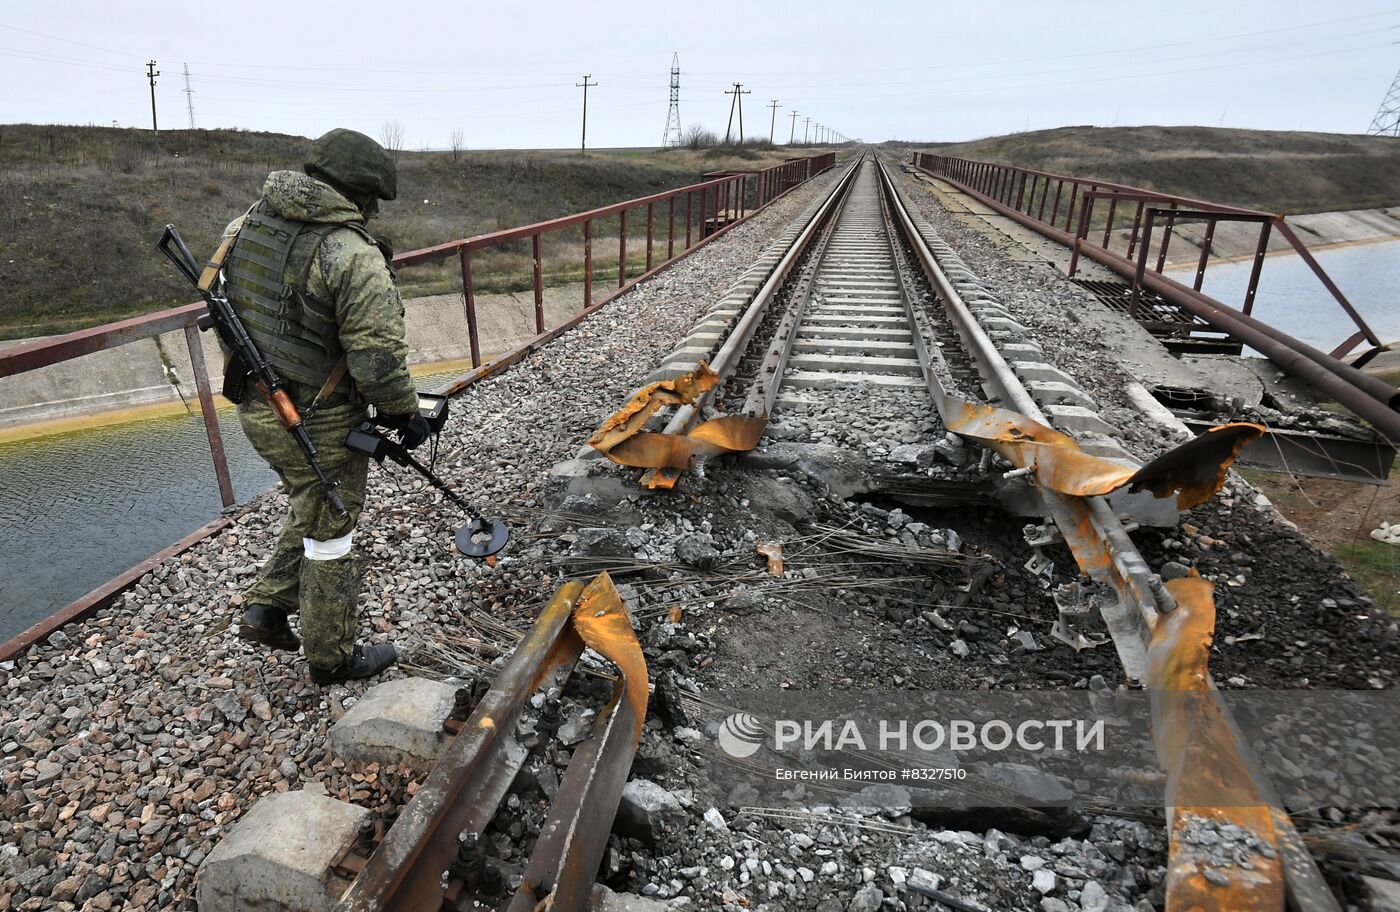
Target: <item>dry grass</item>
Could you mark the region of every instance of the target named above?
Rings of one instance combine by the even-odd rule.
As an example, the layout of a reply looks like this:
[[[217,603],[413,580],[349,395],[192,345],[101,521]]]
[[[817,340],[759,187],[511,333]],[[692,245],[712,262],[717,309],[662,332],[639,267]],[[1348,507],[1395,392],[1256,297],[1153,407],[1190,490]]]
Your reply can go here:
[[[190,301],[191,292],[153,247],[165,223],[176,223],[198,257],[211,249],[226,222],[254,201],[269,170],[300,167],[310,143],[306,138],[244,131],[169,130],[154,138],[148,131],[8,124],[0,128],[0,338],[59,332]],[[399,197],[372,227],[400,251],[560,216],[697,182],[705,171],[764,168],[787,159],[786,149],[723,149],[707,150],[626,149],[591,152],[585,157],[566,151],[399,152]],[[529,260],[528,241],[482,262],[482,286],[518,287],[520,259]],[[599,267],[616,260],[616,219],[596,224],[595,233],[613,235],[612,248],[604,238],[594,242]],[[645,226],[644,213],[631,215],[629,255],[643,250]]]
[[[992,137],[962,143],[924,144],[914,148],[951,155],[1003,162],[1052,172],[1100,179],[1270,211],[1292,213],[1400,206],[1400,142],[1386,137],[1289,131],[1264,131],[1193,127],[1132,127],[1102,128],[1078,126]]]

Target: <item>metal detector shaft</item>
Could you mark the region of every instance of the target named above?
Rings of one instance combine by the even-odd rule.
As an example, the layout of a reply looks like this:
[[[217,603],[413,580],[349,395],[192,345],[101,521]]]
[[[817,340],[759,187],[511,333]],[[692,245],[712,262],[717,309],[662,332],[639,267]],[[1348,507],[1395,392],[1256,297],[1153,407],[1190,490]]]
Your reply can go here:
[[[433,472],[414,458],[402,445],[385,437],[386,451],[389,458],[404,466],[412,468],[463,510],[472,520],[481,520],[480,514],[466,501]]]

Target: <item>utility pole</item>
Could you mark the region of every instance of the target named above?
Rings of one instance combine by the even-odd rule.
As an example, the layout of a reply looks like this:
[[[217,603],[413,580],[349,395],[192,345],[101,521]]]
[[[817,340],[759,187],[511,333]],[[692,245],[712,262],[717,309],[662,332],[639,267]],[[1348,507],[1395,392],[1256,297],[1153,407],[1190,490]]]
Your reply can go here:
[[[157,76],[161,75],[159,71],[155,69],[157,62],[154,60],[150,60],[147,65],[148,72],[147,74],[150,85],[151,104],[152,112],[152,126],[153,132],[158,132],[156,109],[156,104],[154,90]]]
[[[809,141],[809,130],[811,121],[811,117],[806,117],[804,123],[804,145],[807,145]]]
[[[673,60],[671,68],[669,106],[667,121],[663,137],[663,147],[680,147],[683,142],[681,123],[679,115],[680,71],[677,53],[673,53]]]
[[[770,120],[770,144],[773,144],[776,118],[776,110],[779,105],[779,101],[776,99],[771,100],[769,107],[772,109],[772,114]]]
[[[599,83],[595,82],[590,83],[591,74],[583,76],[583,82],[575,85],[583,88],[583,108],[581,142],[581,157],[586,154],[586,133],[587,111],[587,98],[588,88],[592,86],[596,87]]]
[[[742,104],[742,96],[746,94],[752,94],[751,90],[742,90],[741,84],[736,83],[736,87],[738,102],[739,124],[739,142],[741,146],[744,142],[744,133]]]
[[[736,107],[739,115],[739,142],[741,146],[744,141],[742,107],[742,95],[752,94],[751,90],[743,90],[741,83],[735,82],[733,90],[726,90],[724,94],[732,95],[730,115],[726,130],[725,144],[729,144]]]
[[[789,145],[793,144],[795,136],[795,123],[796,119],[799,115],[798,111],[794,110],[790,112],[791,121]]]
[[[183,72],[185,87],[182,92],[187,95],[187,106],[189,122],[189,128],[192,130],[196,128],[193,101],[193,97],[194,91],[191,87],[190,80],[190,75],[187,63],[185,63]]]

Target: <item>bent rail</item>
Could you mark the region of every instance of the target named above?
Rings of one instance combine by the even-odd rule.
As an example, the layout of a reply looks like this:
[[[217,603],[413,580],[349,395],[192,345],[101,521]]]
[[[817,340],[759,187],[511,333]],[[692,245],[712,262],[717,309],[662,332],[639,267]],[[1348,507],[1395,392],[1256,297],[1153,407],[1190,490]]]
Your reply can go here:
[[[1065,447],[1048,447],[1031,454],[1020,449],[1048,420],[1014,369],[1005,360],[959,292],[917,224],[901,191],[882,167],[881,176],[897,223],[981,376],[1020,425],[996,440],[970,433],[967,412],[979,407],[950,398],[930,373],[928,386],[948,428],[992,447],[1016,467],[1032,469],[1040,497],[1086,580],[1111,590],[1117,604],[1099,606],[1127,672],[1148,685],[1153,694],[1153,735],[1162,767],[1168,776],[1169,862],[1166,884],[1166,909],[1175,910],[1283,910],[1286,890],[1294,908],[1336,910],[1319,871],[1307,852],[1284,854],[1302,840],[1286,812],[1273,806],[1272,791],[1222,703],[1209,672],[1209,651],[1214,629],[1213,584],[1196,576],[1164,583],[1141,554],[1119,518],[1102,495],[1071,495],[1055,489],[1049,475],[1074,466]],[[1184,836],[1191,822],[1215,821],[1240,827],[1264,845],[1247,876],[1210,879],[1211,859]],[[1199,439],[1147,466],[1206,469],[1210,483],[1181,486],[1178,505],[1189,508],[1214,494],[1245,437],[1259,426],[1236,425],[1216,428],[1230,453],[1197,449]]]

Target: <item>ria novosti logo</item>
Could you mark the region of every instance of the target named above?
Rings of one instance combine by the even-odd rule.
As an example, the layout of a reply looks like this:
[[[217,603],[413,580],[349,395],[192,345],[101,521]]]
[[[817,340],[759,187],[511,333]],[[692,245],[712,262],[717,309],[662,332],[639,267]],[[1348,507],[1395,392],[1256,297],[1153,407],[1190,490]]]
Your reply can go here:
[[[720,726],[717,736],[718,745],[728,754],[737,759],[748,758],[757,752],[762,745],[764,734],[763,726],[757,717],[749,713],[735,712],[726,718]]]
[[[750,712],[733,712],[720,724],[716,739],[720,749],[735,759],[751,758],[766,743],[776,752],[910,751],[999,752],[1010,750],[1031,753],[1050,751],[1103,752],[1106,747],[1106,728],[1102,719],[1030,719],[1018,720],[920,719],[911,724],[907,719],[775,720],[768,726]]]

